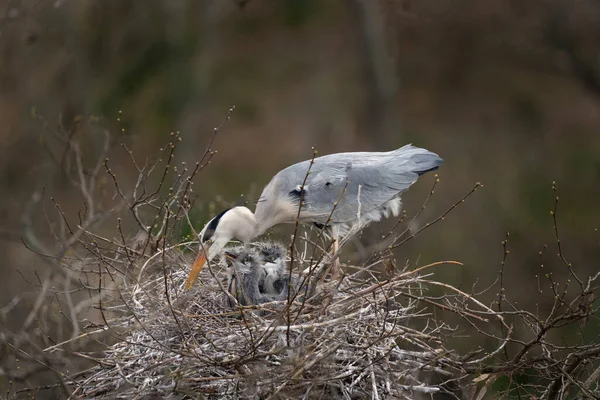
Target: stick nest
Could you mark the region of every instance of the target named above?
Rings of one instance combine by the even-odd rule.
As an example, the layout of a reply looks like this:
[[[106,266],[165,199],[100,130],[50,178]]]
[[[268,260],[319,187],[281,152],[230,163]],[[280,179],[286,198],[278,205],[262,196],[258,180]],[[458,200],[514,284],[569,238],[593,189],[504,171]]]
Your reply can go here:
[[[204,268],[195,287],[187,292],[183,290],[190,263],[178,249],[170,249],[146,262],[135,285],[123,284],[114,300],[118,305],[103,305],[105,310],[122,311],[122,316],[107,320],[107,327],[120,341],[110,347],[96,360],[99,364],[78,380],[74,395],[126,399],[233,398],[415,398],[417,393],[439,393],[445,388],[424,383],[429,372],[448,374],[441,366],[448,357],[443,350],[438,335],[441,327],[428,323],[429,315],[416,307],[423,290],[421,278],[416,271],[404,271],[385,281],[379,281],[367,271],[358,269],[340,282],[326,282],[317,286],[317,290],[287,301],[274,302],[250,307],[230,307],[224,283],[226,272],[224,266],[217,263]],[[298,265],[310,265],[299,260]]]

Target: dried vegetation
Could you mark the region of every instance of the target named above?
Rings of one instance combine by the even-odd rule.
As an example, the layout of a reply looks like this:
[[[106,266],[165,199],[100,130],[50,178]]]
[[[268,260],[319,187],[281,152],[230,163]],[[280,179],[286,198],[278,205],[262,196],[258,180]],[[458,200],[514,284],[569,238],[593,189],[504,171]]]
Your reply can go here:
[[[332,244],[321,230],[304,232],[297,227],[289,240],[291,272],[303,271],[301,294],[282,301],[247,307],[229,307],[223,283],[226,271],[219,261],[204,269],[194,290],[183,291],[191,257],[198,245],[183,234],[188,228],[195,239],[189,214],[194,205],[193,182],[214,156],[213,142],[222,125],[215,132],[202,158],[192,167],[174,162],[179,135],[173,132],[157,160],[141,163],[128,148],[124,129],[116,140],[103,130],[95,133],[105,141],[100,155],[83,157],[81,138],[50,131],[50,138],[65,148],[63,163],[49,146],[48,153],[82,195],[85,205],[75,214],[41,192],[34,195],[23,217],[23,243],[44,260],[47,269],[32,283],[36,295],[19,330],[1,327],[0,372],[7,397],[54,396],[73,398],[366,398],[434,398],[438,395],[475,399],[502,397],[553,399],[600,398],[600,340],[584,334],[585,323],[597,323],[599,275],[580,277],[563,252],[558,226],[558,196],[555,191],[554,223],[558,260],[571,276],[567,282],[556,282],[551,275],[539,278],[540,287],[549,283],[554,302],[550,310],[524,310],[504,296],[503,278],[509,236],[503,241],[504,257],[498,279],[486,288],[457,288],[436,279],[437,268],[462,268],[458,261],[442,261],[425,266],[397,265],[391,251],[441,220],[482,186],[478,184],[437,218],[416,231],[397,231],[407,218],[397,221],[364,265],[345,266],[346,276],[330,280],[323,271],[332,259],[327,254]],[[113,170],[107,154],[124,149],[138,175],[129,183]],[[43,216],[55,240],[52,245],[45,244],[31,220]],[[486,344],[463,353],[455,349],[457,341],[482,341]],[[15,311],[25,299],[17,298],[1,310],[4,315]],[[562,340],[564,329],[580,330],[576,340]],[[117,220],[116,231],[107,234],[102,225]],[[48,374],[47,385],[32,384],[39,374]],[[482,300],[490,291],[499,294],[491,305]],[[110,201],[100,200],[99,188],[111,191]],[[44,207],[49,204],[56,208],[51,212]],[[130,229],[121,218],[131,220]]]

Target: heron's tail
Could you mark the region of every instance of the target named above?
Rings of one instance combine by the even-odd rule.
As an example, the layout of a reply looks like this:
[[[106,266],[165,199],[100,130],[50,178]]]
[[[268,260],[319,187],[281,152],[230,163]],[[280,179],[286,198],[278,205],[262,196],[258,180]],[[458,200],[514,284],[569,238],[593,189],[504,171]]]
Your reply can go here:
[[[425,149],[413,146],[414,145],[410,144],[398,149],[393,152],[396,157],[401,158],[406,161],[410,167],[410,170],[418,174],[419,176],[431,171],[438,169],[443,163],[443,159],[438,156],[437,154]]]

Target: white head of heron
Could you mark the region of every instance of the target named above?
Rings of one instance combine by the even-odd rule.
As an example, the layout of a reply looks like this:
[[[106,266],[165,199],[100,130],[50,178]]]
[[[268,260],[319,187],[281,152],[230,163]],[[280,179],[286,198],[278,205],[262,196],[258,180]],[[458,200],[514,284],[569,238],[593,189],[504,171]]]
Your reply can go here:
[[[254,214],[248,208],[240,206],[225,210],[211,220],[203,229],[199,235],[200,241],[200,250],[192,266],[192,270],[186,282],[186,289],[190,289],[193,285],[206,262],[212,261],[221,251],[228,242],[234,239],[247,243],[257,236],[258,228]]]

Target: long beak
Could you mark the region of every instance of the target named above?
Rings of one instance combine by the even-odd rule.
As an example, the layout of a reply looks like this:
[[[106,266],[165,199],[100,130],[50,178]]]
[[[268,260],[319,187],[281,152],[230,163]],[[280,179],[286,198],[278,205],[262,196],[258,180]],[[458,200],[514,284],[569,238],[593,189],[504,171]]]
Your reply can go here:
[[[204,250],[200,250],[194,262],[190,273],[186,281],[185,290],[189,290],[193,286],[206,262],[205,250],[208,251],[209,246],[204,246]]]

